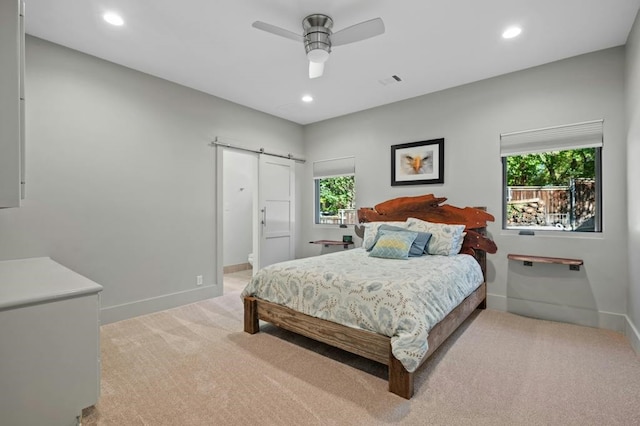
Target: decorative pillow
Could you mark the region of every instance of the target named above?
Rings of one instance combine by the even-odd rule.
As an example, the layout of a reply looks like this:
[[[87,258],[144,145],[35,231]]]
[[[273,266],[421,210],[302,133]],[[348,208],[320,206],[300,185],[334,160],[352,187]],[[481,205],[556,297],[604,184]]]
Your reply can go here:
[[[383,231],[383,233],[380,237],[371,251],[369,255],[375,257],[394,259],[408,259],[409,251],[413,242],[417,236],[417,232],[401,231]]]
[[[418,257],[423,255],[427,253],[426,248],[428,242],[431,237],[431,234],[426,232],[421,232],[413,231],[419,234],[413,242],[409,252],[409,257]],[[407,229],[402,227],[394,226],[386,224],[383,224],[378,227],[378,233],[374,242],[374,246],[381,234],[387,231],[406,231]]]
[[[433,234],[427,245],[427,253],[434,255],[446,255],[444,256],[454,255],[459,253],[463,243],[465,225],[442,224],[429,222],[414,218],[407,218],[407,229],[411,231],[426,232]]]
[[[417,232],[418,235],[412,244],[409,254],[410,257],[418,257],[428,253],[427,248],[428,243],[432,236],[432,234],[427,232]]]
[[[378,232],[379,227],[385,224],[402,228],[405,231],[408,225],[404,222],[391,221],[389,222],[369,222],[364,224],[365,229],[362,246],[365,250],[370,251],[373,247],[375,243]]]

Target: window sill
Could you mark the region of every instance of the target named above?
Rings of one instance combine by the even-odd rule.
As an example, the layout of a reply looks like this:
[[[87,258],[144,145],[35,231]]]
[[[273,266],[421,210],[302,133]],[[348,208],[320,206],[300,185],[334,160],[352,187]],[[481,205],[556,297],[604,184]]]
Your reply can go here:
[[[353,224],[348,224],[341,227],[341,225],[337,224],[322,224],[314,223],[312,228],[327,229],[352,229],[357,225]]]
[[[569,231],[533,230],[536,235],[522,235],[518,233],[523,229],[501,229],[500,234],[502,236],[512,237],[531,238],[541,237],[544,238],[558,238],[592,240],[602,240],[606,238],[604,232],[581,232]]]

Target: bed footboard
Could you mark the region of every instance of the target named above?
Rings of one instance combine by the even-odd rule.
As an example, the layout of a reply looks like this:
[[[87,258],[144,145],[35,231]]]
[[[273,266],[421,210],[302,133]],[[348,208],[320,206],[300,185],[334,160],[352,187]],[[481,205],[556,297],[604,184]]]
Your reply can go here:
[[[409,400],[412,396],[414,391],[414,374],[407,371],[398,359],[394,357],[391,350],[390,338],[373,332],[348,327],[329,321],[309,316],[286,307],[247,295],[244,299],[244,331],[250,334],[259,333],[259,320],[263,320],[279,327],[347,351],[388,366],[389,376],[389,391]],[[423,363],[456,329],[476,308],[483,306],[486,299],[486,284],[483,284],[470,295],[431,330],[428,338],[429,350],[424,358]]]
[[[413,394],[413,374],[408,372],[401,363],[392,355],[389,337],[368,331],[348,327],[329,321],[309,316],[286,307],[254,297],[248,296],[244,298],[244,331],[252,335],[259,331],[259,320],[263,320],[279,327],[350,352],[389,366],[389,391],[409,400]]]

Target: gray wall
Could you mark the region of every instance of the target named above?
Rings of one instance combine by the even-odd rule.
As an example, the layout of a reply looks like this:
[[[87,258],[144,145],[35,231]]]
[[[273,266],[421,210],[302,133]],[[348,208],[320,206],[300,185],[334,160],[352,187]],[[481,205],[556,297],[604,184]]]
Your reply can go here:
[[[527,315],[623,330],[628,285],[627,266],[626,155],[624,121],[624,47],[619,47],[573,58],[306,126],[305,131],[306,156],[308,161],[354,155],[356,159],[356,194],[358,207],[369,206],[391,198],[429,193],[447,197],[452,205],[484,205],[497,219],[488,229],[499,249],[497,254],[489,256],[489,307]],[[500,133],[585,121],[595,119],[605,119],[603,153],[604,233],[595,235],[539,234],[534,237],[518,236],[515,232],[501,230],[501,205],[502,183],[499,138]],[[390,187],[390,145],[430,139],[445,137],[445,184],[395,187]],[[308,170],[302,184],[310,189],[303,193],[303,239],[337,238],[342,231],[313,225],[313,207],[311,175]],[[585,264],[580,272],[570,272],[566,266],[537,264],[528,270],[520,263],[507,261],[507,253],[539,255],[584,259]],[[306,247],[304,255],[316,254],[313,247]]]
[[[640,264],[638,257],[640,251],[640,170],[637,163],[640,158],[640,15],[639,13],[629,36],[626,47],[627,59],[626,79],[627,101],[627,162],[628,186],[627,190],[628,208],[628,235],[629,243],[628,247],[630,284],[628,302],[628,316],[631,322],[627,334],[638,352],[640,349],[640,337],[639,333],[640,327]]]
[[[253,148],[265,147],[276,152],[302,152],[302,126],[38,39],[29,37],[27,41],[27,198],[21,208],[0,210],[0,260],[40,256],[47,256],[103,285],[101,318],[106,322],[221,294],[222,285],[215,280],[216,261],[215,242],[215,150],[207,145],[216,136],[232,137]],[[196,275],[204,275],[204,287],[196,287]]]

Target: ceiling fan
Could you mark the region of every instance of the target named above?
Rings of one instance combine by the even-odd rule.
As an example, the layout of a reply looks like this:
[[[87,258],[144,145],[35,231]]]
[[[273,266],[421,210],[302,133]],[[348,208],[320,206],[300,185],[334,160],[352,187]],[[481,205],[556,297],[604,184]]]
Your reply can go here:
[[[265,22],[257,21],[252,24],[253,27],[270,33],[296,41],[303,42],[309,63],[309,78],[316,78],[322,76],[324,69],[324,64],[329,57],[332,46],[338,46],[363,40],[385,33],[384,23],[381,18],[377,18],[362,22],[332,33],[333,22],[332,18],[323,14],[313,14],[304,18],[302,22],[303,34],[301,35]]]

